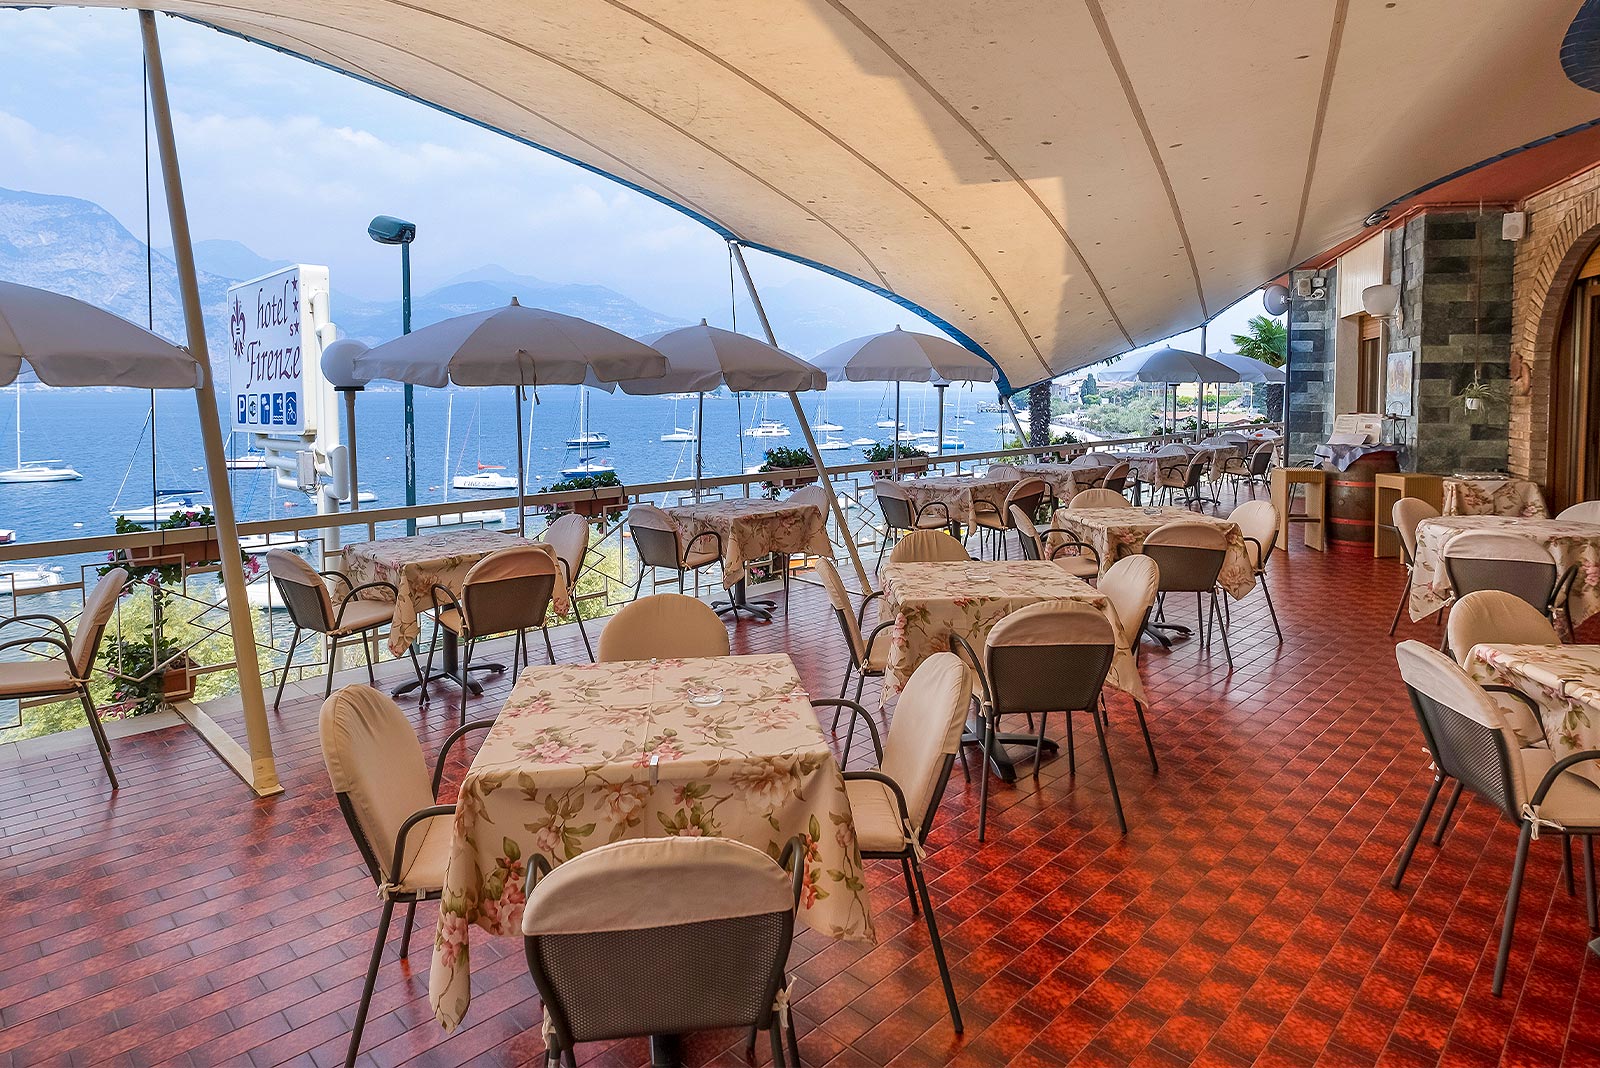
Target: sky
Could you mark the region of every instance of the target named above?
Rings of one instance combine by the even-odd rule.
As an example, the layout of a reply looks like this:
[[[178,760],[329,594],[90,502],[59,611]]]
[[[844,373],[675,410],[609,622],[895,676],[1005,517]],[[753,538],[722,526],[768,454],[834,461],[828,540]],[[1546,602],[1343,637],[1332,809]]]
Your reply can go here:
[[[606,285],[672,317],[727,322],[730,297],[727,249],[719,237],[687,216],[620,185],[522,144],[370,85],[184,21],[160,17],[161,34],[193,235],[238,240],[268,259],[329,264],[337,288],[365,298],[392,296],[398,277],[395,250],[369,241],[365,224],[374,214],[395,214],[418,224],[413,263],[415,285],[422,290],[489,263],[551,281]],[[142,71],[137,15],[129,10],[48,9],[0,10],[0,186],[94,200],[143,238],[145,212]],[[912,314],[853,285],[774,257],[750,254],[759,287],[802,281],[859,318],[862,333],[902,324],[930,329]],[[1262,308],[1255,294],[1219,315],[1209,335],[1213,351]],[[153,245],[169,245],[158,193]],[[1174,343],[1198,347],[1198,330]]]

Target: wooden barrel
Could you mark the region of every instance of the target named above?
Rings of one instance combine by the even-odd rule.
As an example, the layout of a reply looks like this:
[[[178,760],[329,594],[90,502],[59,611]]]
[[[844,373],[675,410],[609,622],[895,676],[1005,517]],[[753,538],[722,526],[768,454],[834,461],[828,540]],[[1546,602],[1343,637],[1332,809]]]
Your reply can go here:
[[[1338,548],[1371,550],[1374,541],[1375,476],[1380,473],[1397,472],[1398,460],[1395,450],[1370,453],[1354,461],[1343,471],[1328,467],[1327,489],[1328,521],[1327,533],[1330,544]]]

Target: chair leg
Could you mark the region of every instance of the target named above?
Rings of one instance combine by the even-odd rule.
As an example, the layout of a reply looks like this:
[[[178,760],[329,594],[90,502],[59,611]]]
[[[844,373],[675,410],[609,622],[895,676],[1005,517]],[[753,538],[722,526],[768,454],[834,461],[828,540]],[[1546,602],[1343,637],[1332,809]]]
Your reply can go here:
[[[1388,632],[1390,636],[1394,635],[1404,609],[1409,600],[1413,578],[1410,568],[1408,567],[1405,583]]]
[[[352,1029],[345,1062],[346,1068],[353,1068],[356,1062],[361,1037],[371,1000],[393,912],[394,902],[385,898],[373,950],[365,980],[364,988]]]
[[[769,1031],[773,1068],[785,1068],[782,1040],[780,1034],[780,1025],[778,1020],[775,1016]]]
[[[952,1020],[954,1031],[958,1034],[963,1033],[964,1027],[955,995],[948,965],[938,931],[933,908],[927,890],[925,878],[919,862],[913,857],[910,863],[921,901],[924,915]]]
[[[409,943],[413,929],[416,901],[408,902],[406,915],[403,927],[402,942],[400,953],[400,959],[408,959],[409,953]]]
[[[330,696],[337,662],[337,656],[340,644],[338,638],[329,638],[329,649],[326,667],[325,700]]]
[[[89,726],[112,788],[117,789],[119,785],[112,765],[109,742],[87,687],[79,688],[78,694]]]
[[[1069,776],[1075,776],[1075,745],[1073,721],[1073,717],[1070,711],[1065,715]]]
[[[1433,838],[1433,845],[1437,847],[1442,845],[1447,829],[1463,790],[1463,784],[1457,781],[1442,813],[1439,825]]]
[[[1039,777],[1042,758],[1042,751],[1045,738],[1045,730],[1047,714],[1040,712],[1039,717],[1038,731],[1035,748],[1035,757],[1032,778],[1037,781]]]
[[[910,857],[901,857],[902,871],[911,912],[914,917],[918,915],[919,907],[912,877]]]
[[[1266,572],[1264,568],[1259,574],[1261,585],[1269,610],[1269,615],[1272,621],[1279,645],[1283,643],[1283,635],[1271,596]]]
[[[1561,839],[1562,861],[1562,871],[1568,897],[1576,897],[1576,889],[1570,835],[1562,834]]]
[[[1213,611],[1217,616],[1226,658],[1230,671],[1233,667],[1228,631],[1228,626],[1224,611],[1219,600],[1217,592],[1213,590],[1211,597]]]
[[[294,654],[300,641],[300,629],[297,625],[294,629],[292,638],[278,687],[274,703],[274,713],[278,712],[280,708],[282,695],[290,672]]]
[[[553,645],[550,638],[547,627],[541,627],[546,647],[550,665],[554,666],[556,662],[554,656]],[[524,665],[528,666],[529,658],[526,647],[526,641],[524,638]]]
[[[787,1014],[785,1031],[789,1060],[792,1064],[792,1068],[801,1068],[802,1063],[798,1046],[796,1030],[796,1017],[792,1011]]]
[[[854,663],[852,659],[846,665],[846,669],[842,678],[840,691],[838,696],[840,700],[845,700],[852,672],[854,668]],[[831,728],[836,733],[843,706],[835,706]]]
[[[994,716],[986,713],[983,717],[983,744],[979,770],[980,782],[980,821],[978,837],[980,842],[985,841],[990,774],[986,762],[993,751],[995,742]]]
[[[1134,702],[1138,720],[1150,760],[1153,773],[1159,773],[1159,766],[1150,733],[1147,725],[1144,708],[1142,702],[1135,700]]]
[[[584,644],[588,658],[593,663],[595,658],[592,646],[586,632],[583,618],[576,603],[574,603],[573,610],[579,632]]]
[[[365,660],[369,675],[369,685],[376,687],[376,682],[372,649],[372,642],[375,631],[362,632],[361,637]]]
[[[1592,835],[1583,835],[1581,841],[1582,855],[1585,872],[1585,880],[1587,915],[1590,931],[1600,930],[1600,901],[1597,902],[1594,848]]]
[[[1492,984],[1492,994],[1497,997],[1502,995],[1506,970],[1514,931],[1514,926],[1532,833],[1532,824],[1524,822],[1521,829],[1511,880],[1507,893],[1503,927]]]
[[[1397,869],[1391,881],[1391,887],[1398,890],[1436,801],[1444,780],[1443,774],[1436,774],[1421,811],[1408,838],[1399,855]]]
[[[474,644],[471,640],[464,643],[459,667],[460,673],[461,694],[460,709],[460,725],[465,726],[467,719],[467,704],[470,696],[469,667]]]
[[[1096,709],[1089,709],[1094,722],[1106,772],[1108,784],[1115,808],[1118,823],[1122,833],[1126,836],[1127,826],[1123,809],[1116,784],[1111,760],[1105,736],[1103,723]]]

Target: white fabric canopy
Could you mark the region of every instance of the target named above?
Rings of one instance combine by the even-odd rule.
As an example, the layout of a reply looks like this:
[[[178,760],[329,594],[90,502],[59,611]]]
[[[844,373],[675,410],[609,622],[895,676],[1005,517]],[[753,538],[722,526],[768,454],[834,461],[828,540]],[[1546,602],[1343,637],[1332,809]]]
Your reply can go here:
[[[1238,373],[1238,382],[1255,383],[1284,383],[1288,378],[1283,369],[1269,365],[1253,358],[1236,353],[1214,352],[1207,355],[1209,359]]]
[[[1164,385],[1194,383],[1235,383],[1243,380],[1239,372],[1200,354],[1168,347],[1164,347],[1146,352],[1131,353],[1094,372],[1097,382],[1139,382]]]
[[[815,358],[814,363],[831,381],[874,382],[988,382],[996,379],[995,368],[966,349],[943,338],[917,332],[906,331],[897,327],[890,331],[851,339],[826,351]]]
[[[736,392],[799,392],[826,389],[827,378],[820,370],[779,348],[737,332],[711,327],[703,320],[699,325],[674,329],[639,339],[667,357],[668,368],[664,376],[620,382],[620,387],[626,394],[657,395],[677,392],[706,393],[724,386]]]
[[[1598,100],[1563,76],[1558,55],[1577,0],[1326,0],[1322,2],[1061,0],[818,0],[760,4],[741,0],[498,0],[432,5],[380,0],[162,0],[167,9],[419,98],[617,177],[706,221],[725,236],[823,266],[915,305],[993,357],[1013,389],[1190,329],[1286,269],[1358,232],[1367,214],[1445,175],[1595,119]]]
[[[0,386],[14,383],[25,360],[43,383],[54,386],[196,389],[201,383],[202,368],[188,351],[127,320],[74,298],[15,283],[0,281]]]

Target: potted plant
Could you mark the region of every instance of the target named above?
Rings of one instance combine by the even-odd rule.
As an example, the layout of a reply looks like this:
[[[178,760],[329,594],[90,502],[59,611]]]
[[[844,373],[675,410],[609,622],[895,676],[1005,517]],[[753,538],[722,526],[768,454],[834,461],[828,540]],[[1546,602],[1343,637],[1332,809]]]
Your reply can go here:
[[[592,491],[591,498],[566,502],[556,506],[557,511],[571,512],[589,518],[620,515],[625,509],[625,495],[622,482],[614,472],[606,471],[594,475],[578,476],[566,479],[550,485],[546,491],[554,493],[587,489]],[[601,489],[615,488],[615,492],[600,493]]]
[[[926,471],[929,466],[929,452],[916,446],[901,442],[898,447],[899,469],[902,473],[910,473],[917,474]],[[864,449],[863,456],[868,463],[892,462],[896,456],[893,444],[880,442]],[[873,470],[873,477],[892,477],[894,466],[890,466]]]
[[[103,640],[102,657],[113,674],[112,702],[120,715],[126,717],[141,715],[156,711],[165,705],[192,697],[195,693],[198,670],[196,663],[175,642],[155,639],[152,626],[146,626],[141,633],[128,633],[120,636],[108,634]]]
[[[211,536],[199,541],[190,541],[169,545],[151,545],[134,547],[126,550],[125,561],[135,564],[147,564],[158,561],[165,565],[197,566],[217,563],[220,559],[220,545],[215,533],[216,519],[209,506],[174,511],[167,519],[157,522],[152,529],[157,531],[207,527],[212,531]],[[115,526],[116,534],[147,533],[147,527],[118,515]]]
[[[1479,411],[1485,403],[1494,397],[1494,391],[1492,385],[1476,378],[1467,385],[1457,397],[1463,404],[1467,411]]]
[[[779,446],[765,451],[764,462],[757,470],[761,472],[772,472],[791,469],[814,468],[815,464],[809,450]],[[816,482],[814,474],[806,477],[784,478],[765,481],[764,485],[767,497],[776,498],[780,490],[797,488]]]

